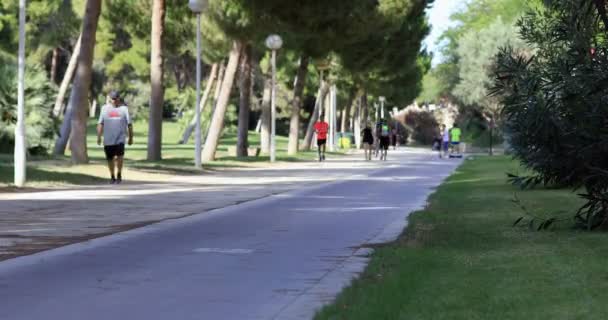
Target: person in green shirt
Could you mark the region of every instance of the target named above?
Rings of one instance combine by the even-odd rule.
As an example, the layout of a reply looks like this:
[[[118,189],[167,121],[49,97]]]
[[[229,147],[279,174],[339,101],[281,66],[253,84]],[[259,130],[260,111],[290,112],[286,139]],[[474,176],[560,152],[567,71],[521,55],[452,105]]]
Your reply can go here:
[[[459,154],[460,154],[460,145],[462,132],[461,130],[456,123],[455,123],[450,131],[450,140],[452,148],[452,153]]]

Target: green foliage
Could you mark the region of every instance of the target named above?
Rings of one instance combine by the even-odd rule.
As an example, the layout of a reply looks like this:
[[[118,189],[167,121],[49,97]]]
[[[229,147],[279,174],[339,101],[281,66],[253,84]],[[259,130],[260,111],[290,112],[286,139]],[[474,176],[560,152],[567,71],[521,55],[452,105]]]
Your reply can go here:
[[[55,90],[49,83],[44,73],[39,67],[29,67],[26,73],[25,103],[26,119],[26,137],[29,150],[46,150],[52,142],[58,124],[50,117],[52,106],[49,102],[55,95]],[[0,64],[0,152],[5,153],[12,153],[14,145],[14,137],[15,125],[17,121],[17,73],[16,66],[12,64]]]
[[[605,105],[608,100],[608,45],[603,28],[592,3],[582,0],[555,0],[544,8],[531,12],[518,23],[523,39],[535,46],[537,50],[533,55],[519,54],[510,47],[502,50],[498,57],[495,92],[505,106],[504,113],[514,155],[528,168],[538,174],[539,180],[545,183],[585,189],[585,193],[580,196],[587,202],[576,214],[576,221],[580,226],[591,229],[604,225],[608,218],[608,172],[605,167],[608,160],[608,135],[607,124],[608,112]],[[596,48],[596,55],[591,55],[590,48]]]
[[[481,61],[474,68],[478,70],[487,68],[487,62],[498,50],[503,40],[507,42],[511,41],[515,38],[513,32],[508,28],[537,1],[519,0],[472,0],[465,5],[463,9],[450,17],[455,26],[446,31],[439,40],[442,45],[439,51],[444,61],[433,69],[439,81],[439,85],[435,90],[439,91],[441,96],[451,97],[453,101],[465,96],[462,85],[457,95],[454,88],[461,83],[461,73],[470,74],[470,66],[476,63],[474,52],[482,52]],[[493,34],[506,33],[507,39],[496,38]],[[484,76],[478,82],[487,84],[488,77]],[[487,75],[487,72],[476,71],[478,74]],[[479,101],[480,94],[476,93],[477,98],[472,100]],[[469,66],[462,66],[463,58],[468,60],[463,63]],[[463,105],[471,102],[457,101]],[[482,92],[486,87],[478,87]],[[472,83],[466,86],[473,87]],[[474,78],[467,78],[471,80],[477,80]]]
[[[442,97],[442,93],[444,92],[443,85],[436,71],[437,70],[432,70],[423,76],[422,87],[422,91],[417,100],[420,102],[435,103],[439,101]]]
[[[406,105],[412,102],[420,93],[422,89],[422,77],[430,67],[430,57],[427,52],[421,50],[421,43],[430,30],[425,17],[425,10],[432,1],[418,0],[388,0],[380,1],[376,10],[368,10],[363,25],[367,30],[363,38],[359,38],[338,50],[345,69],[353,73],[353,78],[358,85],[364,88],[374,96],[385,96],[390,104],[401,105]]]
[[[454,95],[466,105],[475,105],[480,107],[485,111],[492,111],[498,108],[496,98],[488,96],[488,91],[493,85],[494,58],[501,47],[511,46],[515,50],[520,50],[525,47],[524,43],[518,38],[517,32],[515,27],[505,22],[499,17],[486,28],[480,31],[470,31],[463,35],[459,41],[457,51],[459,58],[459,76],[460,80],[454,89]]]

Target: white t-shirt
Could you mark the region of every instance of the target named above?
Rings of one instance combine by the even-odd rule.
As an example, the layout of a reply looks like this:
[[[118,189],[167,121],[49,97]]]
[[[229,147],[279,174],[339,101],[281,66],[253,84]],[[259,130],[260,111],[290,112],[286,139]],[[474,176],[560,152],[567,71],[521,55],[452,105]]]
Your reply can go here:
[[[443,135],[443,142],[448,142],[450,141],[449,130],[445,129],[447,130],[444,130]]]
[[[98,123],[103,125],[104,145],[107,146],[122,144],[126,144],[126,139],[128,128],[128,126],[131,122],[127,106],[115,107],[111,105],[104,105],[101,111]]]

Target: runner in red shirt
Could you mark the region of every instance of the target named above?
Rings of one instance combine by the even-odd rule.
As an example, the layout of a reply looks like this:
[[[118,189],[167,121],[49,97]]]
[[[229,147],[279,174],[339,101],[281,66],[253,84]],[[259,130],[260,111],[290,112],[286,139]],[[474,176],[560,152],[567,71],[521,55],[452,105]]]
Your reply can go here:
[[[324,117],[322,114],[321,116],[314,126],[315,131],[317,136],[317,142],[319,157],[319,161],[324,161],[325,159],[326,144],[327,140],[327,135],[329,128],[329,124],[324,121]]]

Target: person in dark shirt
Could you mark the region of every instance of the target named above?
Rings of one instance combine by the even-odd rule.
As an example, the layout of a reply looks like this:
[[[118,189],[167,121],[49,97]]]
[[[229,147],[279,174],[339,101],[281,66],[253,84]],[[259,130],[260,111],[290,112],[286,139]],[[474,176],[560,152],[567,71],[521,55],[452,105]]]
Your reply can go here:
[[[372,159],[372,147],[374,143],[374,138],[372,130],[369,124],[367,122],[366,126],[363,131],[363,137],[362,141],[364,146],[365,157],[368,162]]]

